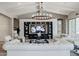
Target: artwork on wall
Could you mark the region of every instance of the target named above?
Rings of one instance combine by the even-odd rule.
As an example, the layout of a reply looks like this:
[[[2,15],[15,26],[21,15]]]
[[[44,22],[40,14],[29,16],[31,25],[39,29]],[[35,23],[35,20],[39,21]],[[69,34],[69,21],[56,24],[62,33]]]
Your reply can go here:
[[[29,31],[30,35],[32,33],[33,34],[37,34],[35,33],[40,31],[42,33],[47,33],[46,30],[47,30],[46,26],[48,25],[42,24],[30,24],[29,27],[30,30]]]

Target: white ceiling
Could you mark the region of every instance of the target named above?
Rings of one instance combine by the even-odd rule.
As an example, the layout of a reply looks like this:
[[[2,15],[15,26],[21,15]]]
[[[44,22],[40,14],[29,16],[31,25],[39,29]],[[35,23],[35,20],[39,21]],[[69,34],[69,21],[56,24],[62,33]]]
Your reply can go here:
[[[32,2],[0,2],[0,12],[5,14],[9,16],[16,16],[21,15],[26,13],[26,14],[31,12],[35,12],[36,10],[36,3]],[[79,7],[79,2],[44,2],[43,5],[45,10],[46,10],[50,12],[60,14],[67,15],[71,13],[72,12],[79,12],[79,9],[78,5]]]

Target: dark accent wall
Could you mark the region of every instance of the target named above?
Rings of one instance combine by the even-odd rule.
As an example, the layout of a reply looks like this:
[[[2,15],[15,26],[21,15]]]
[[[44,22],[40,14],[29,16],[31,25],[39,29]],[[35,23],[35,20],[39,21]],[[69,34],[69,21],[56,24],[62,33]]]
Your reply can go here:
[[[36,25],[37,25],[41,23],[42,25],[42,23],[45,24],[46,28],[45,28],[47,32],[42,33],[41,38],[42,39],[46,38],[47,39],[52,39],[53,37],[53,29],[52,31],[53,27],[52,29],[53,25],[52,22],[24,22],[24,36],[29,39],[37,39],[37,34],[35,33],[30,33],[30,27],[32,27],[28,25],[33,25],[31,24]]]

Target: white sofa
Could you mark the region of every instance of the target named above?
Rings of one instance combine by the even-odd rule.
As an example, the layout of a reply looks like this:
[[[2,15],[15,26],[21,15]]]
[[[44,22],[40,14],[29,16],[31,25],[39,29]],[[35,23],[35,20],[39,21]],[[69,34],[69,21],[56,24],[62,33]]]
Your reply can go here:
[[[9,42],[4,44],[3,47],[6,51],[7,49],[7,55],[12,56],[41,56],[39,55],[43,56],[41,55],[46,56],[69,56],[70,54],[70,50],[74,49],[73,48],[73,45],[70,43],[66,41],[63,41],[59,42],[53,42],[55,43],[51,42],[48,44],[37,44],[31,43],[33,44],[27,43],[11,43]]]
[[[71,43],[75,42],[74,43],[79,46],[79,34],[74,34],[70,35],[67,35],[61,39],[64,39],[71,42]]]

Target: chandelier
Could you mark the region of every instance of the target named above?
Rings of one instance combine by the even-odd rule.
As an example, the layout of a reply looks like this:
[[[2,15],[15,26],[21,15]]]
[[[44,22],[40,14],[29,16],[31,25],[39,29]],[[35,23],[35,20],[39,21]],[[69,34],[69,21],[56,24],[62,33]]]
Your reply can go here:
[[[52,14],[48,13],[48,12],[43,10],[43,2],[38,2],[37,5],[37,9],[36,13],[32,15],[32,19],[41,20],[45,20],[52,19]]]

